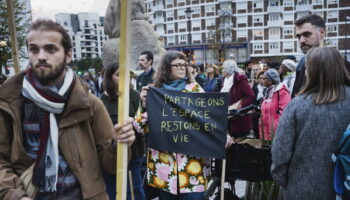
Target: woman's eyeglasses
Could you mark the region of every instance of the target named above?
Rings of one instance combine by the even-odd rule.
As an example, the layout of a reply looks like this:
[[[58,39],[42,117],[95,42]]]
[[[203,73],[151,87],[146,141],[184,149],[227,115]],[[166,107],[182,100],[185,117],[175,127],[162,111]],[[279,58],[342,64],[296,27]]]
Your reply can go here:
[[[170,65],[171,67],[175,67],[179,70],[183,68],[187,69],[185,68],[192,66],[188,64],[177,64],[175,65]]]

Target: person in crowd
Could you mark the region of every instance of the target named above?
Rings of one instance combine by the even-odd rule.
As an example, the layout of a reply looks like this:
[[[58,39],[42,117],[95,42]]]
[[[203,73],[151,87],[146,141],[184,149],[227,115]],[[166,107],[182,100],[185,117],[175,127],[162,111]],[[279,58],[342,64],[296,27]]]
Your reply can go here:
[[[157,149],[148,148],[147,159],[149,164],[147,168],[147,180],[149,185],[160,189],[160,200],[186,200],[184,199],[200,200],[204,200],[204,192],[207,180],[207,171],[208,167],[206,163],[206,159],[190,155],[186,155],[181,153],[167,152],[158,151]],[[187,92],[204,92],[202,88],[194,81],[192,76],[189,74],[185,56],[183,53],[176,51],[166,51],[161,59],[154,78],[154,87],[162,88],[171,90]],[[146,112],[144,112],[136,117],[136,121],[139,122],[136,126],[136,130],[147,133],[148,130],[147,125]],[[140,95],[142,104],[143,111],[146,110],[146,103],[147,93],[149,86],[143,87]],[[232,142],[228,136],[228,143]],[[191,173],[194,171],[199,172],[195,174]],[[191,180],[187,179],[191,176]]]
[[[93,94],[95,94],[97,97],[97,88],[92,75],[90,72],[86,71],[85,71],[83,75],[83,81],[88,90]]]
[[[280,77],[282,81],[283,79],[283,83],[287,88],[290,93],[291,94],[293,90],[293,86],[294,86],[296,72],[295,72],[297,64],[292,60],[288,59],[284,59],[279,69]]]
[[[28,50],[30,65],[26,70],[11,77],[0,88],[0,199],[5,200],[16,199],[21,200],[44,199],[108,199],[102,174],[102,170],[111,173],[116,173],[116,144],[121,143],[132,144],[135,138],[131,120],[127,120],[126,124],[113,126],[107,111],[100,100],[86,90],[82,82],[68,65],[72,58],[72,43],[69,35],[65,29],[57,23],[50,20],[42,19],[32,22],[27,37]],[[37,189],[36,193],[27,194],[28,187],[24,187],[22,180],[30,178],[32,174],[31,185]]]
[[[256,73],[256,77],[255,80],[257,80],[256,84],[254,85],[252,89],[255,96],[255,99],[253,103],[254,105],[261,106],[261,104],[263,99],[265,87],[264,84],[264,76],[265,78],[264,72],[265,71],[261,70]],[[253,113],[252,118],[253,124],[253,128],[254,136],[257,138],[259,138],[259,125],[260,113],[261,112],[257,111]]]
[[[202,78],[204,80],[206,77],[204,71],[204,64],[199,64],[198,67],[198,71],[197,69],[198,76]]]
[[[206,69],[207,75],[206,79],[205,80],[204,88],[205,92],[219,92],[221,88],[221,84],[222,82],[220,78],[219,77],[219,68],[214,64],[208,64]]]
[[[136,90],[140,92],[143,86],[145,86],[153,82],[153,78],[152,80],[155,71],[154,70],[152,67],[153,61],[153,53],[149,51],[142,51],[139,57],[139,65],[142,69],[143,71],[136,79]]]
[[[0,85],[1,85],[6,81],[7,77],[6,75],[2,74],[0,76]]]
[[[250,79],[252,78],[251,71],[252,73],[253,64],[250,60],[248,61],[246,61],[244,67],[245,74],[248,78],[249,83],[251,81]]]
[[[308,50],[305,61],[306,82],[299,95],[294,98],[285,109],[280,119],[277,129],[276,137],[274,139],[272,149],[272,176],[282,187],[283,199],[288,200],[305,199],[332,200],[336,199],[333,187],[334,165],[330,156],[336,151],[340,140],[349,123],[350,115],[350,75],[345,66],[344,59],[336,49],[328,47],[316,47]]]
[[[318,15],[314,14],[310,14],[299,17],[295,22],[295,32],[302,52],[305,54],[313,47],[322,47],[325,45],[324,38],[326,34],[326,27],[324,19]],[[292,99],[300,90],[305,82],[305,57],[302,57],[298,63],[296,70],[296,77],[294,87],[293,86]],[[350,64],[345,58],[344,60],[345,64],[348,71],[350,72]]]
[[[188,67],[189,72],[197,83],[203,88],[204,84],[204,79],[202,79],[202,77],[197,73],[198,71],[198,66],[194,64],[189,64]]]
[[[262,70],[261,66],[259,64],[256,64],[252,65],[252,66],[250,81],[250,86],[253,87],[257,85],[258,85],[259,80],[257,78],[257,73]]]
[[[223,86],[221,92],[229,92],[229,98],[228,102],[229,106],[233,106],[238,109],[245,107],[253,103],[254,99],[254,95],[252,90],[248,82],[247,78],[244,74],[240,74],[237,64],[234,60],[226,60],[223,64],[223,68],[222,72],[224,77],[223,82]],[[242,116],[231,120],[229,125],[230,129],[230,135],[235,138],[243,137],[249,135],[252,128],[252,121],[251,116],[247,115],[246,116]]]
[[[290,95],[288,90],[284,84],[280,83],[280,78],[279,74],[277,70],[271,68],[265,72],[263,78],[266,89],[261,107],[261,119],[260,128],[259,135],[260,133],[260,138],[266,140],[270,140],[274,137],[276,128],[280,117],[284,110],[284,109],[291,100]]]
[[[105,68],[101,68],[103,69],[98,73],[97,78],[97,82],[99,90],[100,96],[101,96],[104,91],[103,84],[103,82],[105,74]]]
[[[116,62],[112,62],[105,68],[104,87],[105,91],[100,98],[105,106],[114,124],[118,123],[118,100],[119,64]],[[136,139],[131,148],[131,159],[128,166],[128,170],[131,170],[132,174],[132,179],[134,195],[135,199],[141,200],[145,200],[145,193],[143,189],[142,182],[141,170],[142,160],[146,148],[144,136],[140,133],[136,133]],[[134,89],[130,88],[129,99],[129,116],[134,117],[138,109],[139,104],[140,100],[140,94]],[[112,174],[107,174],[107,172],[104,176],[106,181],[107,191],[111,200],[115,199],[116,189],[116,176]],[[131,193],[130,186],[128,183],[128,192],[127,199],[131,200]]]

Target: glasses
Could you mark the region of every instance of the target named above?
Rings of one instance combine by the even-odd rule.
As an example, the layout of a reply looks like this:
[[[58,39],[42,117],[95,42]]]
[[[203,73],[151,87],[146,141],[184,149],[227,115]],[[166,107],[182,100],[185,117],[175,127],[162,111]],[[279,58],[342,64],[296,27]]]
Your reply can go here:
[[[187,69],[185,68],[192,66],[188,64],[177,64],[175,65],[170,65],[171,67],[175,67],[179,70],[183,68]]]

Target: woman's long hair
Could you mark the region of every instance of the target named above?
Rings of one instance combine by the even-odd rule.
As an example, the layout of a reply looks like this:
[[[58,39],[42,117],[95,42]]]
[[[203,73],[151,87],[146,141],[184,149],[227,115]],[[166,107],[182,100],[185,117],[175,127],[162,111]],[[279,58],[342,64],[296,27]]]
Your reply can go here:
[[[155,73],[154,78],[153,76],[155,87],[161,87],[163,83],[165,83],[171,81],[172,81],[171,68],[171,62],[177,58],[181,59],[186,61],[186,56],[182,53],[178,51],[166,51],[161,58]],[[188,78],[188,83],[194,82],[192,77],[189,73],[187,67],[186,69],[186,74]]]
[[[105,70],[104,77],[103,85],[105,90],[107,93],[109,97],[114,98],[118,96],[118,84],[116,84],[113,80],[113,75],[119,68],[119,63],[117,62],[113,62],[109,64],[108,65]]]
[[[350,86],[350,76],[345,66],[344,58],[341,55],[336,49],[329,47],[317,47],[309,50],[306,56],[305,70],[306,78],[306,83],[299,94],[304,94],[307,96],[313,94],[313,100],[315,104],[326,104],[334,102],[339,100],[344,94],[344,86]]]

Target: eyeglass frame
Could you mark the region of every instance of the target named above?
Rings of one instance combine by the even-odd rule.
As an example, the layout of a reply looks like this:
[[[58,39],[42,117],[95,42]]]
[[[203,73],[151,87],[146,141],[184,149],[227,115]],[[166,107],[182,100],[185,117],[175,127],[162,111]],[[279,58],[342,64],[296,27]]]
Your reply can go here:
[[[185,63],[186,64],[182,64],[170,65],[170,67],[177,67],[175,68],[179,70],[182,69],[184,66],[186,70],[188,67],[192,67],[192,65]]]

